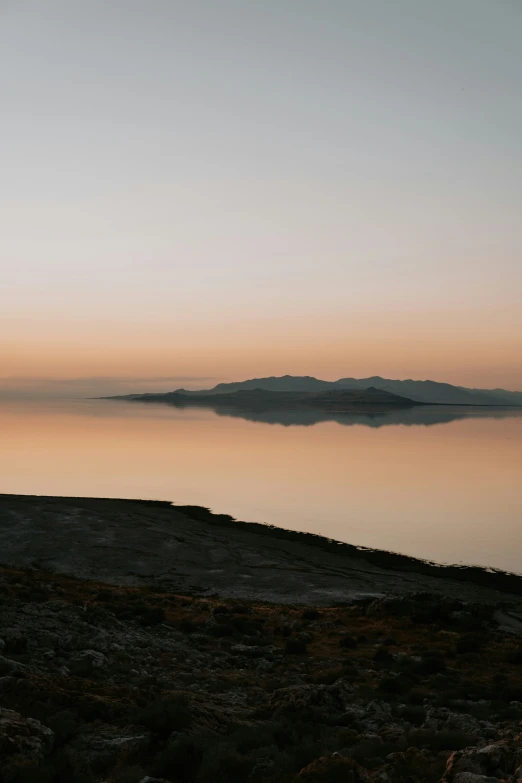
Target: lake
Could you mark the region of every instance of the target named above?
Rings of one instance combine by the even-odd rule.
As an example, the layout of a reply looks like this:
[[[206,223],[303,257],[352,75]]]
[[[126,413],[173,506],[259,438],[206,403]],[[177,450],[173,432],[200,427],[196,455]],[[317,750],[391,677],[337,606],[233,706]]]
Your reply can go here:
[[[298,421],[293,415],[244,417],[206,409],[98,400],[4,401],[0,402],[0,492],[8,493],[162,499],[177,503],[201,505],[243,520],[261,522],[316,533],[355,544],[401,552],[439,562],[477,564],[521,572],[522,516],[522,410],[478,409],[432,407],[383,417],[345,416],[334,420]]]

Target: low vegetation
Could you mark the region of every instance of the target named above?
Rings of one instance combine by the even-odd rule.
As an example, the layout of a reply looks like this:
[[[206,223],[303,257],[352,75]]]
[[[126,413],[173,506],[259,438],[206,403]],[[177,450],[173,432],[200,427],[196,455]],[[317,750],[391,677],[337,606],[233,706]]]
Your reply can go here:
[[[522,715],[522,643],[496,626],[491,607],[420,595],[325,608],[220,601],[97,584],[37,571],[0,568],[0,783],[139,783],[147,776],[171,783],[242,783],[344,783],[364,781],[379,783],[457,783],[464,772],[499,780],[516,780],[515,771],[522,762],[522,743],[518,737]]]

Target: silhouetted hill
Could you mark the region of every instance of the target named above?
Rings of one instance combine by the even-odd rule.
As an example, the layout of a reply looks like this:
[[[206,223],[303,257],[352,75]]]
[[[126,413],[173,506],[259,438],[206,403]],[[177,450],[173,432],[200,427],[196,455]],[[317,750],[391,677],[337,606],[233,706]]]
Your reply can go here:
[[[345,378],[335,382],[336,386],[343,388],[365,388],[369,385],[397,394],[407,396],[417,401],[426,403],[487,405],[506,404],[503,399],[492,392],[468,389],[434,381],[394,380],[377,377],[363,379]],[[522,405],[522,394],[520,401]]]
[[[343,378],[333,382],[321,380],[310,376],[287,376],[250,379],[240,382],[220,383],[212,389],[192,392],[180,389],[176,392],[186,395],[222,395],[244,390],[263,390],[275,392],[317,392],[342,389],[362,390],[371,387],[424,403],[462,405],[522,405],[522,392],[514,392],[501,389],[486,390],[482,389],[474,389],[428,380],[421,381],[413,380],[398,380],[388,379],[377,376],[362,379],[352,378]]]
[[[296,376],[286,375],[278,377],[273,376],[265,378],[257,378],[239,382],[225,383],[218,384],[210,390],[192,393],[205,394],[219,394],[230,393],[242,390],[254,390],[259,389],[276,392],[317,392],[335,388],[335,384],[331,382],[317,379],[310,376]]]
[[[337,413],[367,411],[376,411],[412,407],[420,404],[411,400],[375,387],[364,389],[342,390],[330,389],[320,392],[270,391],[262,389],[242,389],[228,393],[198,394],[188,394],[180,391],[161,394],[130,395],[125,398],[140,402],[151,403],[164,403],[181,407],[188,406],[197,406],[238,410],[258,411],[277,410],[317,410]]]

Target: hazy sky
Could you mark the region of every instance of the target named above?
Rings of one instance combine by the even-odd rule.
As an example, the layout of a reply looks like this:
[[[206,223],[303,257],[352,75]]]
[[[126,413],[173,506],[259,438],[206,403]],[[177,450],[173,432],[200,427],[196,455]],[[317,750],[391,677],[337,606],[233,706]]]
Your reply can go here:
[[[522,2],[516,0],[17,0],[0,0],[0,376],[47,378],[119,377],[165,379],[165,387],[209,385],[205,381],[288,373],[326,377],[380,375],[436,379],[476,386],[522,387]]]

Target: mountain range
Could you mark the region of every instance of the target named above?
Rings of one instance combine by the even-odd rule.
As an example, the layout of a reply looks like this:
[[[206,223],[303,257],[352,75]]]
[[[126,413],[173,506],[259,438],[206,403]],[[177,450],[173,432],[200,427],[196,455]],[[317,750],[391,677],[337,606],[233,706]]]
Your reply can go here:
[[[388,379],[377,376],[362,379],[352,378],[342,378],[336,381],[324,381],[311,376],[296,376],[286,375],[278,377],[273,376],[229,383],[220,383],[208,390],[192,391],[178,388],[175,393],[186,395],[220,395],[251,390],[262,390],[274,392],[322,392],[344,390],[363,390],[371,387],[418,402],[432,404],[506,406],[522,406],[522,391],[510,391],[502,389],[475,389],[427,380],[400,380]]]

